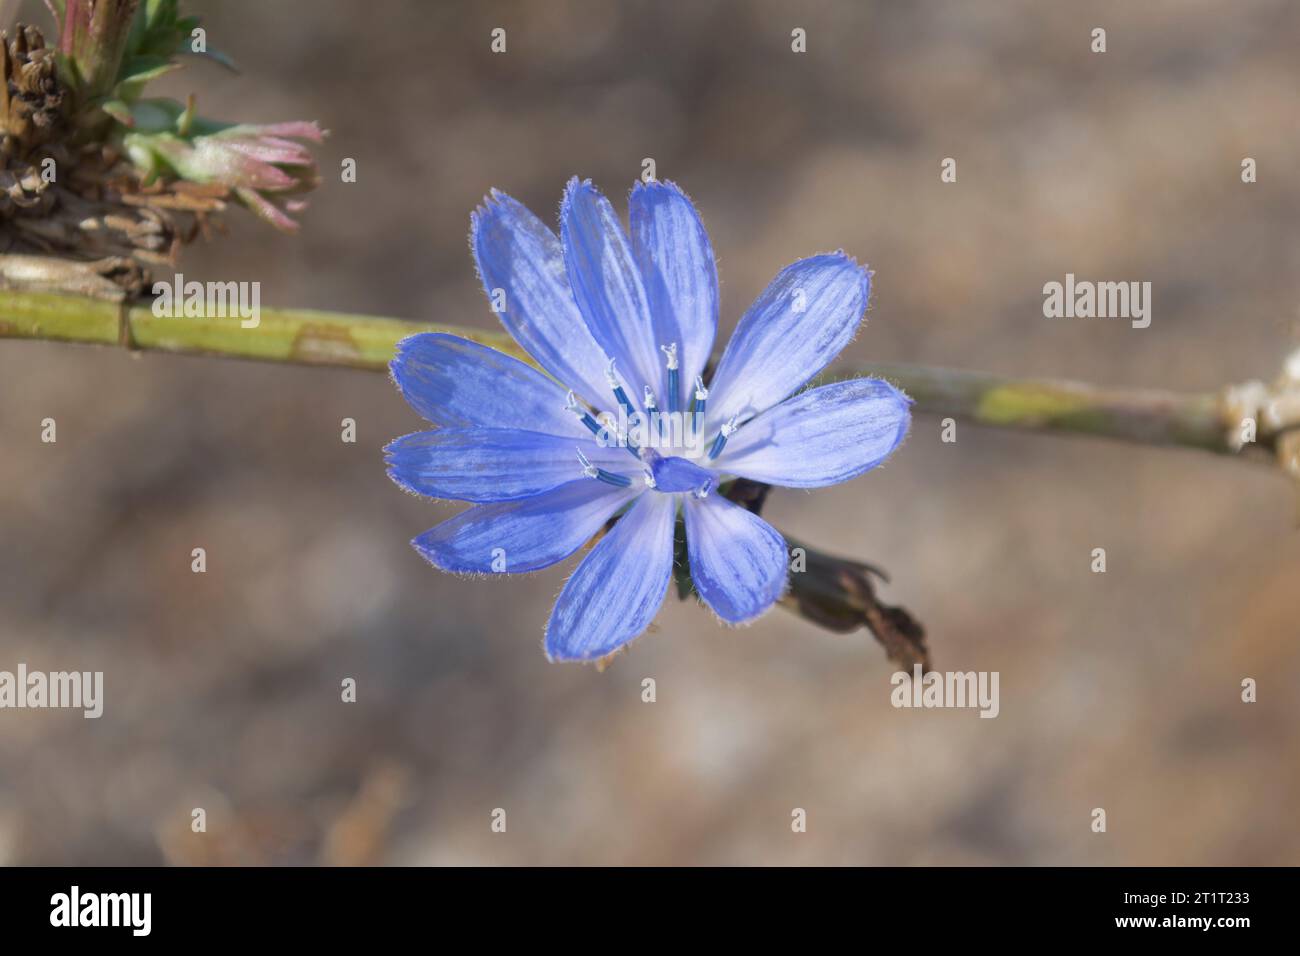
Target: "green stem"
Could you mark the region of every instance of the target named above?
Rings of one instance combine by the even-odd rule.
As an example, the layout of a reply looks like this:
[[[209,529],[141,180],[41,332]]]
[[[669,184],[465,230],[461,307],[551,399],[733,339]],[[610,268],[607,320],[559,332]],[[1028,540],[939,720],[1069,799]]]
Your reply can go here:
[[[130,305],[52,293],[0,290],[0,337],[126,346],[134,349],[383,371],[401,338],[420,331],[441,331],[466,337],[531,362],[506,333],[446,325],[413,323],[391,318],[306,310],[262,309],[257,328],[243,328],[238,316],[223,318],[156,317],[149,305]],[[1230,415],[1220,394],[1109,387],[1067,381],[1009,378],[980,372],[880,363],[841,363],[832,370],[837,377],[870,375],[894,382],[914,399],[919,412],[990,426],[1048,432],[1079,433],[1151,445],[1190,447],[1224,454],[1236,452],[1229,442]]]
[[[1184,393],[1152,389],[1103,386],[1064,380],[1010,378],[982,372],[876,363],[852,366],[851,372],[876,376],[898,384],[915,400],[918,411],[995,427],[1088,434],[1150,445],[1191,447],[1224,454],[1236,454],[1228,440],[1231,418],[1219,393]]]

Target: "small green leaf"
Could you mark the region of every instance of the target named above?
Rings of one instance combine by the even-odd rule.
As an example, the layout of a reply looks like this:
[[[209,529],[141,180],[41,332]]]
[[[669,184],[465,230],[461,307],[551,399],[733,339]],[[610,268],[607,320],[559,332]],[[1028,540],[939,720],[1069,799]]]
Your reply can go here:
[[[190,49],[187,42],[183,41],[179,52],[212,60],[233,73],[238,74],[240,70],[236,62],[228,55],[218,49],[209,49],[200,53],[196,53]]]
[[[119,85],[126,84],[142,84],[180,68],[180,65],[163,56],[145,55],[132,57],[124,63],[119,76]]]
[[[128,103],[120,99],[111,99],[98,104],[101,109],[119,123],[132,129],[135,125],[135,119]]]
[[[176,124],[179,135],[186,138],[190,135],[196,119],[196,97],[191,93],[187,100],[186,106],[184,110],[178,118]]]

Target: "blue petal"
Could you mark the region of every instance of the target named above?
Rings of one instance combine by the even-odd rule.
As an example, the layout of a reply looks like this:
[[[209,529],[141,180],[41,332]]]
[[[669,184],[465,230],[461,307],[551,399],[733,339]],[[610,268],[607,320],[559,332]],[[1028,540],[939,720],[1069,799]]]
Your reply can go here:
[[[581,450],[592,463],[618,474],[629,471],[628,465],[636,465],[621,447],[601,447],[595,441],[510,429],[472,427],[440,429],[407,435],[392,442],[385,449],[389,477],[405,489],[428,497],[479,502],[505,501],[531,496],[575,480],[583,475],[577,452]],[[634,479],[640,482],[643,467],[630,468]]]
[[[758,516],[720,496],[685,499],[684,511],[691,577],[698,593],[720,618],[730,623],[742,623],[765,613],[782,594],[786,586],[788,569],[786,544],[780,533]]]
[[[574,297],[592,335],[605,354],[615,359],[632,401],[639,405],[646,384],[662,395],[666,380],[665,362],[657,341],[645,289],[625,234],[612,205],[589,182],[573,179],[568,183],[561,209],[561,234],[565,260]]]
[[[612,404],[604,373],[607,359],[590,334],[570,290],[562,249],[556,235],[521,203],[495,189],[471,218],[471,240],[477,267],[490,302],[498,288],[505,293],[504,309],[498,316],[518,344],[565,387],[570,388],[601,409]]]
[[[662,603],[671,578],[673,561],[673,532],[676,508],[675,496],[646,492],[586,557],[564,587],[548,623],[545,646],[551,660],[591,660],[603,658],[647,629]]]
[[[618,488],[585,477],[539,495],[515,501],[477,505],[412,540],[413,547],[437,568],[454,573],[523,573],[551,566],[574,553],[599,530],[614,513],[637,494],[644,493],[644,487]]]
[[[650,449],[644,449],[641,453],[643,459],[649,463],[651,474],[655,483],[654,487],[662,493],[696,492],[701,491],[706,493],[714,487],[718,476],[715,471],[701,467],[688,459],[672,456],[662,456]]]
[[[855,477],[882,462],[901,442],[909,429],[911,399],[885,381],[863,378],[821,386],[794,397],[750,421],[732,435],[722,455],[713,464],[722,472],[786,487],[808,488],[830,485]]]
[[[711,435],[734,415],[743,420],[770,408],[799,389],[839,354],[855,334],[867,306],[870,284],[869,273],[841,252],[801,260],[785,268],[742,317],[711,381],[706,434]]]
[[[402,340],[390,365],[392,376],[406,401],[425,419],[437,425],[456,427],[472,425],[499,428],[524,428],[562,435],[591,435],[566,408],[566,393],[557,384],[529,366],[505,354],[469,340],[444,333],[421,333]]]
[[[696,377],[702,373],[713,349],[718,315],[718,281],[716,264],[708,235],[690,199],[672,182],[637,182],[631,193],[629,219],[633,254],[639,267],[648,298],[658,344],[675,342],[679,345],[681,409],[688,408]],[[659,394],[659,405],[668,408],[665,395]]]

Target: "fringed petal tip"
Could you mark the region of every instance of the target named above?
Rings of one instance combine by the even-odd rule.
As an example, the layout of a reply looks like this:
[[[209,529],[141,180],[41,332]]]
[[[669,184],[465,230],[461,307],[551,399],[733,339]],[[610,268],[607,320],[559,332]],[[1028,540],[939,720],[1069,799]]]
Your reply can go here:
[[[646,180],[638,178],[633,184],[629,192],[629,196],[634,196],[640,193],[670,193],[689,200],[689,196],[678,184],[671,180],[650,179]]]
[[[565,185],[565,194],[567,195],[579,188],[588,188],[597,191],[591,178],[583,178],[575,174],[571,176]]]
[[[466,581],[479,581],[495,577],[505,576],[508,572],[497,572],[449,567],[440,561],[437,555],[422,544],[423,535],[411,539],[409,543],[412,548],[421,558],[438,571]]]
[[[491,187],[471,213],[471,225],[473,230],[486,217],[495,212],[499,207],[520,204],[511,195],[496,187]]]
[[[725,617],[699,595],[698,591],[694,592],[697,602],[702,608],[707,610],[717,626],[727,630],[743,630],[755,624],[769,614],[790,591],[792,586],[788,573],[783,583],[769,604],[758,609],[748,616],[733,620]]]
[[[647,632],[634,636],[605,653],[592,656],[565,656],[562,650],[553,653],[547,646],[547,639],[544,633],[542,640],[542,649],[548,663],[557,664],[573,663],[591,665],[595,666],[599,671],[612,664],[617,657],[628,652],[633,645],[651,629],[647,627]]]

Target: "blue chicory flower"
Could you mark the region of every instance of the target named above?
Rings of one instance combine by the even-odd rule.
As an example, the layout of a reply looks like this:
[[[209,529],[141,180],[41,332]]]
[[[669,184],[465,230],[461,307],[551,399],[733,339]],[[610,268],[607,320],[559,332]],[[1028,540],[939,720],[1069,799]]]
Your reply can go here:
[[[594,660],[610,654],[646,630],[662,604],[672,578],[675,522],[683,514],[691,577],[699,597],[726,623],[740,624],[767,612],[787,587],[788,555],[783,537],[763,519],[714,492],[730,476],[794,488],[824,487],[857,476],[883,461],[900,444],[910,424],[910,399],[885,381],[859,378],[799,391],[852,340],[867,307],[871,274],[842,252],[802,259],[784,269],[743,316],[706,387],[702,377],[713,348],[718,314],[718,274],[708,236],[690,199],[672,182],[636,183],[630,195],[630,237],[609,202],[589,182],[572,179],[566,187],[557,235],[520,203],[495,189],[471,218],[471,242],[483,285],[509,333],[550,377],[509,356],[455,335],[417,334],[401,341],[390,371],[405,400],[437,429],[404,436],[385,448],[391,478],[417,495],[471,502],[474,506],[414,539],[413,547],[433,565],[451,573],[531,572],[571,556],[621,514],[568,579],[547,624],[544,649],[551,660]]]

